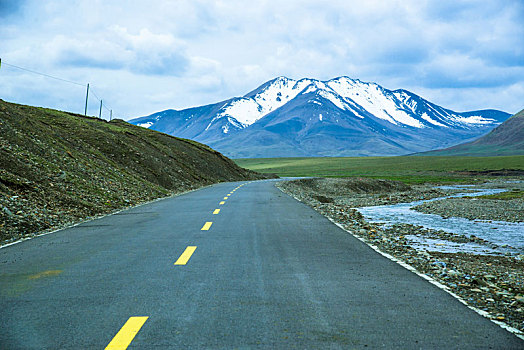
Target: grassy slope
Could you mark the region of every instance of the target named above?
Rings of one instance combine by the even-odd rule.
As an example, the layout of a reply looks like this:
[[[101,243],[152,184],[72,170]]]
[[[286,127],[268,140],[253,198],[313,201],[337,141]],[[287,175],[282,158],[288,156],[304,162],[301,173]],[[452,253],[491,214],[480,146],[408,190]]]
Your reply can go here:
[[[110,122],[53,110],[13,104],[0,100],[0,242],[79,220],[85,217],[105,213],[127,206],[221,181],[229,181],[259,178],[258,174],[241,168],[224,156],[204,145],[135,126],[120,120]]]
[[[359,157],[335,158],[331,157],[319,158],[289,158],[239,159],[235,160],[240,166],[264,173],[274,173],[280,176],[309,176],[332,177],[361,176],[399,180],[409,183],[432,182],[444,183],[449,182],[467,182],[472,180],[471,176],[467,176],[462,172],[484,172],[492,170],[509,169],[524,170],[524,156],[490,157],[430,157],[405,156],[401,157]],[[482,174],[472,174],[477,176]]]

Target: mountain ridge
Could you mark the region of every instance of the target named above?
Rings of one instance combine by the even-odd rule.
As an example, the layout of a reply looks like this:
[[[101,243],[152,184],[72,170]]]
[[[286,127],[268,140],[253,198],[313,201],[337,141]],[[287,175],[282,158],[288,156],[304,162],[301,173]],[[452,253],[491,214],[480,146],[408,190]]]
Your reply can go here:
[[[524,110],[521,111],[512,116],[487,134],[471,142],[461,144],[445,149],[432,151],[419,154],[420,155],[427,155],[446,156],[450,155],[457,156],[497,156],[524,155]]]
[[[306,78],[295,80],[281,76],[268,81],[241,97],[236,97],[216,103],[182,110],[166,110],[144,117],[133,119],[131,123],[205,143],[231,157],[335,156],[380,155],[401,155],[441,148],[472,140],[488,132],[510,116],[504,112],[493,110],[472,111],[459,113],[439,106],[405,89],[389,90],[377,84],[343,76],[324,81]],[[311,143],[318,143],[319,149],[312,147]],[[325,135],[322,140],[317,135]]]

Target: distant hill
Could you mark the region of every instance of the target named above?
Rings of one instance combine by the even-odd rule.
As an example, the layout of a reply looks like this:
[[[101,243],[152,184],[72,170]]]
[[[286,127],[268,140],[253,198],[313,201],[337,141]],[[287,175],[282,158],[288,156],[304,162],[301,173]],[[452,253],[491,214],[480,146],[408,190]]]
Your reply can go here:
[[[279,77],[265,83],[242,97],[237,97],[213,104],[181,110],[167,110],[144,117],[131,120],[133,124],[202,142],[232,158],[319,156],[357,156],[402,155],[446,147],[472,140],[488,132],[511,116],[507,113],[495,110],[482,110],[466,112],[455,112],[432,103],[407,90],[388,90],[377,84],[344,77],[323,81],[307,78],[295,80],[284,77]]]
[[[524,155],[524,110],[522,110],[491,131],[490,133],[474,141],[462,144],[441,150],[422,153],[421,155],[449,156],[496,156],[519,155]]]
[[[64,112],[9,103],[0,100],[0,243],[76,221],[91,216],[109,212],[128,206],[222,181],[236,181],[262,178],[260,174],[241,168],[218,152],[194,141],[176,138],[159,132],[138,127],[121,120],[107,121]]]

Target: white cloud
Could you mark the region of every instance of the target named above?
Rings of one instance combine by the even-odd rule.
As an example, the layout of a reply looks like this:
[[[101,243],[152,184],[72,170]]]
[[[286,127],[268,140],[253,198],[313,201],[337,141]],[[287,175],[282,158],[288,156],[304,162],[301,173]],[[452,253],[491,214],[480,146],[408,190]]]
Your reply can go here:
[[[491,107],[513,112],[521,109],[524,82],[524,4],[517,0],[498,0],[450,2],[437,0],[417,1],[332,1],[302,0],[246,2],[242,0],[214,1],[209,0],[147,1],[27,0],[12,10],[0,26],[3,38],[0,56],[8,62],[80,82],[90,82],[122,116],[138,116],[166,108],[181,108],[210,103],[244,94],[277,75],[286,75],[294,78],[309,77],[323,79],[346,75],[381,84],[388,88],[408,88],[445,107],[461,110]],[[3,98],[78,111],[77,92],[67,86],[60,88],[58,83],[38,78],[38,85],[26,88],[28,77],[26,73],[9,70],[3,67],[0,76]]]

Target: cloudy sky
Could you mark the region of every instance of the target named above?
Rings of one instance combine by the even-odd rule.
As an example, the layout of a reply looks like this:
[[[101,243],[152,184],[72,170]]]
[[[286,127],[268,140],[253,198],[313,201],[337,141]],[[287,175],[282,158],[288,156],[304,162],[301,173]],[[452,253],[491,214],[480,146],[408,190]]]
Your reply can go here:
[[[127,119],[170,108],[178,109],[212,103],[247,93],[268,80],[281,75],[296,79],[306,77],[326,80],[343,75],[377,83],[389,89],[405,88],[444,107],[459,111],[493,108],[515,113],[524,108],[524,0],[481,0],[321,1],[297,0],[263,1],[226,0],[222,1],[192,0],[155,1],[113,0],[0,0],[0,98],[9,101],[84,113],[85,83],[90,82],[93,92],[104,100],[116,117]],[[82,84],[77,85],[23,71],[8,64],[40,72]],[[97,100],[92,99],[88,114],[98,114]]]

